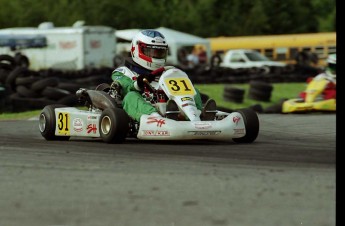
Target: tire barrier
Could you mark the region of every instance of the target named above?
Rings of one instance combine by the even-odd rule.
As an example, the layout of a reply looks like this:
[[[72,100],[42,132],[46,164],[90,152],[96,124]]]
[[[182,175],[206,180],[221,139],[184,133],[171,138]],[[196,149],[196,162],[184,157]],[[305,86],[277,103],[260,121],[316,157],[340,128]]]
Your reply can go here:
[[[271,95],[273,88],[274,87],[270,84],[266,82],[260,81],[250,81],[249,83],[249,87],[248,98],[251,99],[259,101],[270,102]]]
[[[17,66],[28,68],[29,68],[30,64],[29,58],[27,56],[23,55],[20,53],[16,53],[14,57],[14,60]]]
[[[114,68],[89,69],[74,71],[66,71],[54,69],[49,69],[37,71],[31,70],[23,64],[19,64],[14,57],[7,55],[0,55],[0,112],[15,112],[35,109],[53,103],[58,103],[76,107],[79,103],[75,96],[75,92],[80,88],[94,89],[98,85],[102,83],[111,83],[111,74]],[[249,98],[261,101],[270,101],[271,93],[273,88],[268,84],[274,82],[305,82],[308,77],[314,76],[316,72],[310,73],[299,67],[291,67],[290,71],[279,74],[261,74],[255,70],[245,71],[220,68],[215,64],[211,67],[200,67],[196,69],[186,71],[190,78],[194,84],[236,84],[251,83],[251,87],[248,94]],[[223,96],[225,100],[237,103],[242,103],[244,94],[244,90],[239,90],[234,87],[227,86],[224,90]],[[202,96],[202,101],[205,103],[208,97]],[[267,83],[264,85],[260,86],[261,83]]]
[[[107,68],[103,69],[76,71],[72,72],[56,70],[51,70],[33,71],[22,65],[12,67],[12,65],[16,65],[14,58],[0,55],[1,64],[0,65],[0,113],[5,112],[18,112],[30,110],[38,110],[43,108],[44,106],[52,104],[63,104],[67,106],[81,106],[76,95],[76,91],[80,88],[92,89],[101,83],[111,83],[111,73],[113,69]]]
[[[226,101],[238,103],[242,103],[243,102],[245,90],[241,88],[230,86],[225,86],[224,88],[223,95],[223,99]]]
[[[1,54],[0,57],[0,68],[7,69],[7,70],[11,70],[16,67],[16,62],[14,58],[14,57],[11,56],[6,54]]]

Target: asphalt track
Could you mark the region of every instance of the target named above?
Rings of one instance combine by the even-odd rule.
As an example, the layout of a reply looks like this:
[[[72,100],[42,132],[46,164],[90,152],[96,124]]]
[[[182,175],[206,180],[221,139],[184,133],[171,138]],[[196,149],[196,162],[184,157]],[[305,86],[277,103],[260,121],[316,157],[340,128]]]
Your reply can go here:
[[[239,144],[230,142],[196,141],[172,142],[154,142],[131,139],[120,145],[104,143],[97,139],[73,139],[69,141],[45,141],[38,131],[38,122],[34,120],[22,121],[0,121],[0,226],[164,226],[332,226],[336,224],[336,114],[302,114],[296,115],[260,114],[260,134],[253,144]]]

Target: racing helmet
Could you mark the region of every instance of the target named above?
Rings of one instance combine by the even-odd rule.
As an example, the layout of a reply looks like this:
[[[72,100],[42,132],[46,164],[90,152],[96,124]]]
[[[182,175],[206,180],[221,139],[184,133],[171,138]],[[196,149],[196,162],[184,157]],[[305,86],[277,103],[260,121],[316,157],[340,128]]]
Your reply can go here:
[[[131,45],[131,56],[134,62],[145,68],[149,70],[154,70],[159,68],[165,66],[168,49],[168,45],[164,36],[160,32],[153,30],[147,29],[149,30],[143,30],[138,33],[133,39]]]
[[[330,54],[327,59],[327,74],[328,74],[334,78],[336,78],[336,54]]]

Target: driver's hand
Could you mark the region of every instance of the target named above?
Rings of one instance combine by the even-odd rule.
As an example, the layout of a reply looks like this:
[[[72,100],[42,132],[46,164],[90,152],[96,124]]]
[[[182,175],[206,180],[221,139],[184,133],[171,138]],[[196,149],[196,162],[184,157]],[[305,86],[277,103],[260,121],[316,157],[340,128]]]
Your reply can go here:
[[[153,81],[154,80],[154,76],[150,75],[152,76],[148,75],[139,75],[137,78],[137,82],[138,86],[142,89],[144,88],[144,83],[145,85],[144,79],[146,79],[149,83]]]

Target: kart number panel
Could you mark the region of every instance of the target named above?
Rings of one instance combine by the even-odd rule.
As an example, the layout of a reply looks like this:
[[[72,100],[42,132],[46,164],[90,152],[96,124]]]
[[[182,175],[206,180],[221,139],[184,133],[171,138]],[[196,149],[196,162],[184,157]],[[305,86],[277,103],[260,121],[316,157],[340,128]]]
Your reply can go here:
[[[182,77],[180,78],[176,77],[178,78],[165,78],[164,82],[168,90],[171,94],[176,96],[185,95],[190,95],[194,96],[196,93],[194,88],[190,80],[187,78]]]
[[[70,114],[66,112],[58,112],[58,114],[56,116],[57,131],[58,135],[69,136],[70,134]]]

